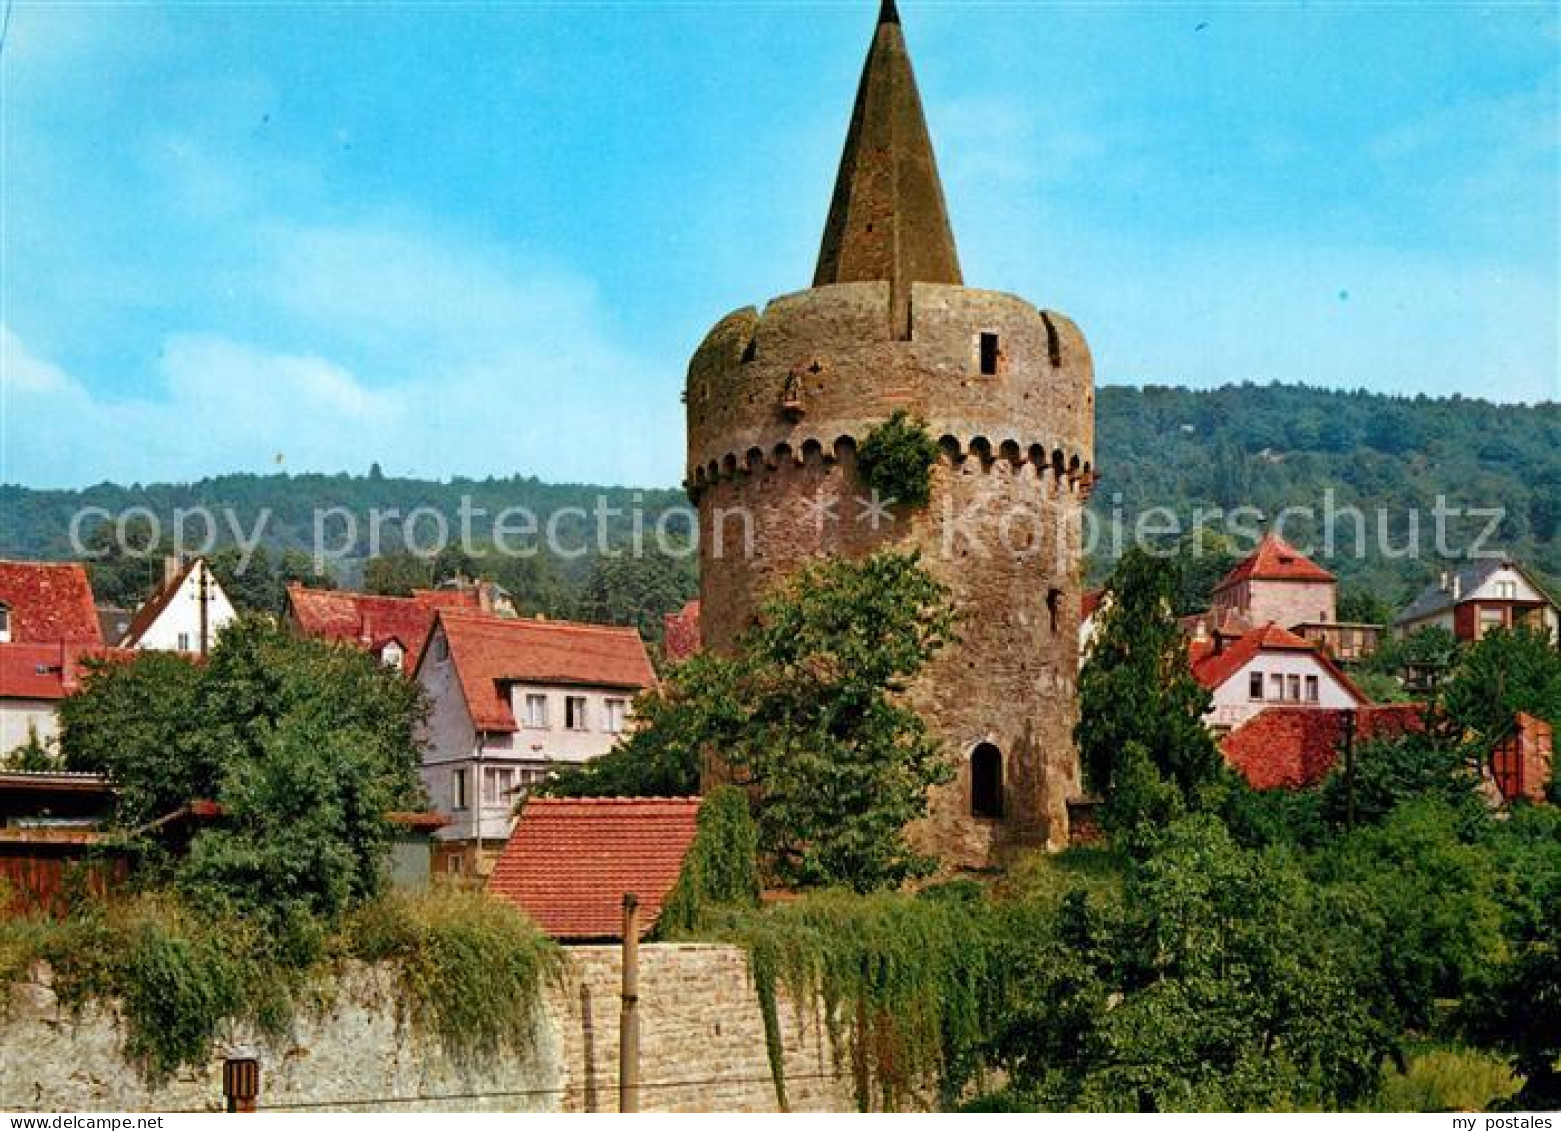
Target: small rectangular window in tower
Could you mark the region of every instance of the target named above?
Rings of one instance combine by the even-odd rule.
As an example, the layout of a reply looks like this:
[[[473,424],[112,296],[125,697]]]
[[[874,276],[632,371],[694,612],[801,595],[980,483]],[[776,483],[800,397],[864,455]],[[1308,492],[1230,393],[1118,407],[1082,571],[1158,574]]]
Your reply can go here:
[[[999,338],[996,333],[982,332],[980,336],[980,372],[986,376],[994,376],[998,373],[999,347]]]

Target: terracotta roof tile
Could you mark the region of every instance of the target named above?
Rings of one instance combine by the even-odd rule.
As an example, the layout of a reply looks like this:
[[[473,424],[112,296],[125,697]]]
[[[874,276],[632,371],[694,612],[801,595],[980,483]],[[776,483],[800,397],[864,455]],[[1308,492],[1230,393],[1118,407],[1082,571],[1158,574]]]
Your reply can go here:
[[[517,729],[507,688],[514,683],[540,683],[615,688],[633,692],[655,685],[655,672],[637,629],[545,620],[502,618],[448,609],[439,611],[436,618],[449,643],[449,652],[474,723],[479,730],[505,732]]]
[[[1335,765],[1344,726],[1344,711],[1301,706],[1274,706],[1265,709],[1226,736],[1221,746],[1226,759],[1255,789],[1311,787],[1321,781]],[[1423,706],[1419,704],[1394,704],[1365,707],[1357,711],[1357,740],[1398,735],[1424,730]]]
[[[101,645],[103,641],[88,575],[83,565],[75,563],[55,563],[0,561],[0,602],[10,609],[10,640],[19,643],[44,643],[64,640]]]
[[[288,600],[295,624],[304,635],[334,641],[345,641],[376,652],[393,638],[407,651],[406,671],[414,670],[438,609],[456,607],[476,609],[479,598],[475,590],[415,590],[411,597],[393,597],[342,591],[308,589],[294,582],[288,589]]]
[[[89,660],[100,658],[126,661],[135,655],[132,651],[66,642],[48,644],[18,643],[0,643],[0,699],[60,700],[73,693],[86,675],[86,665]]]
[[[606,798],[584,799],[538,798],[528,801],[487,884],[489,893],[518,907],[554,937],[567,940],[614,939],[621,936],[621,896],[631,892],[640,899],[642,932],[653,929],[666,897],[675,884],[696,829],[701,798]]]
[[[1245,580],[1282,580],[1328,582],[1335,581],[1334,575],[1319,566],[1275,534],[1270,533],[1264,537],[1254,552],[1236,566],[1215,588],[1216,592]]]

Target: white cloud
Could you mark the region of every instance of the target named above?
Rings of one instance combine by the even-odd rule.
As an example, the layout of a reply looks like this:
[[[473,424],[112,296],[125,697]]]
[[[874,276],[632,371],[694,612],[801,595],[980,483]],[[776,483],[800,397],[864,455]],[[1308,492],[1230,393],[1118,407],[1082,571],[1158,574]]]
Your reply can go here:
[[[0,325],[0,387],[7,393],[58,393],[70,389],[73,383],[59,366],[33,355],[8,326]]]

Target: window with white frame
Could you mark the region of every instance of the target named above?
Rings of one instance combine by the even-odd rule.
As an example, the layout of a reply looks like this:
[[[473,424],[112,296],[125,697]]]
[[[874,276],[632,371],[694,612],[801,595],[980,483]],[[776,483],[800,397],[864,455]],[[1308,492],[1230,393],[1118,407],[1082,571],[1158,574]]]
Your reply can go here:
[[[524,727],[536,729],[546,729],[548,725],[548,696],[543,693],[527,693],[524,698]]]
[[[1288,698],[1292,701],[1299,701],[1301,697],[1301,677],[1298,673],[1287,676],[1287,682]]]
[[[1518,597],[1518,588],[1516,580],[1503,580],[1497,582],[1497,596],[1499,599],[1514,600]]]
[[[565,696],[565,725],[567,729],[575,731],[584,731],[588,729],[587,720],[587,699],[583,696]]]
[[[1319,701],[1320,693],[1320,688],[1319,677],[1315,675],[1307,675],[1305,678],[1305,691],[1306,701],[1315,703]]]
[[[177,634],[176,645],[178,651],[191,651],[191,638],[189,632],[181,632]]]
[[[511,801],[516,781],[516,768],[511,766],[489,766],[484,768],[483,787],[483,803],[485,807],[500,807],[508,805]]]
[[[605,724],[605,731],[612,733],[621,733],[625,728],[627,718],[628,704],[626,699],[618,697],[609,697],[604,700]]]
[[[1273,674],[1270,678],[1271,691],[1270,698],[1277,700],[1283,700],[1285,696],[1284,676],[1281,674]]]
[[[1255,700],[1262,700],[1264,696],[1264,675],[1260,672],[1250,672],[1249,677],[1249,698]]]
[[[463,768],[452,771],[450,792],[452,809],[458,811],[468,809],[468,771]]]

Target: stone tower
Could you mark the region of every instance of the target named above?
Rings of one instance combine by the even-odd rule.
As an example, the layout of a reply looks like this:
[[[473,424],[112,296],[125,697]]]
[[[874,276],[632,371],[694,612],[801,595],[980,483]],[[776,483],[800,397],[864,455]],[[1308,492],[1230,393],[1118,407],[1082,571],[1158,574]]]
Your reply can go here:
[[[1093,477],[1093,375],[1086,341],[1070,320],[1011,295],[965,287],[921,104],[894,1],[885,0],[862,75],[811,289],[736,311],[715,324],[692,358],[687,378],[688,490],[699,508],[703,638],[716,651],[732,646],[766,589],[814,555],[864,555],[881,548],[919,549],[929,569],[952,589],[961,618],[959,643],[944,650],[910,693],[959,770],[954,781],[933,791],[929,816],[912,834],[917,845],[955,867],[993,867],[1016,845],[1065,843],[1068,799],[1080,791],[1072,729],[1076,721],[1081,507]],[[942,446],[928,507],[876,510],[856,470],[855,449],[870,431],[900,408],[924,418]]]

